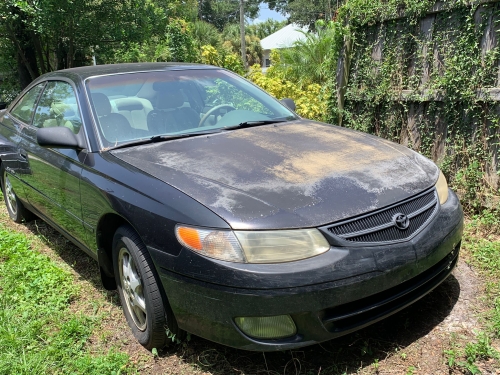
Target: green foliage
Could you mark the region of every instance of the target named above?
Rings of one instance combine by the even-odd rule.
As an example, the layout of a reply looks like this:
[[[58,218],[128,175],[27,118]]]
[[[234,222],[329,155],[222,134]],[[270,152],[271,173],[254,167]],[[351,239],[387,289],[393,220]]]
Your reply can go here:
[[[245,33],[249,35],[255,36],[260,39],[263,39],[268,36],[274,33],[287,25],[287,21],[278,21],[271,19],[267,19],[267,20],[249,25],[245,26]]]
[[[243,65],[240,57],[236,54],[230,50],[223,48],[218,50],[213,47],[214,46],[206,45],[201,47],[201,59],[202,63],[222,67],[228,69],[238,74],[243,75],[244,71]]]
[[[261,46],[260,41],[261,40],[254,36],[245,35],[246,57],[246,61],[249,66],[256,64],[261,64],[262,56],[262,50]],[[224,42],[224,46],[229,49],[235,53],[241,49],[241,40],[228,40]]]
[[[190,62],[193,62],[197,60],[197,55],[194,40],[190,31],[190,24],[181,19],[170,19],[167,27],[165,36],[166,36],[165,46],[163,54],[156,53],[164,59],[163,61]]]
[[[260,66],[253,66],[249,73],[249,78],[255,83],[279,99],[290,98],[295,101],[297,113],[304,117],[321,121],[326,120],[327,102],[332,92],[332,87],[328,83],[328,78],[331,74],[332,68],[336,64],[342,44],[344,29],[342,25],[336,22],[325,23],[318,20],[315,33],[304,33],[304,40],[295,42],[292,48],[272,51],[270,56],[272,64],[267,70],[265,76],[261,71]]]
[[[192,26],[192,30],[196,45],[200,47],[204,45],[210,45],[215,48],[219,48],[222,44],[222,40],[221,35],[215,26],[204,21],[195,21]]]
[[[305,39],[296,41],[292,48],[282,49],[279,50],[279,60],[272,59],[273,68],[275,72],[279,72],[288,79],[299,84],[301,86],[315,83],[320,85],[325,83],[332,73],[332,64],[336,64],[342,46],[344,30],[343,26],[337,22],[330,22],[326,23],[318,21],[316,25],[316,33],[308,33],[301,31]]]
[[[339,17],[343,19],[347,18],[351,23],[359,25],[370,25],[378,21],[399,16],[404,14],[414,22],[416,18],[425,14],[436,1],[430,0],[374,0],[370,1],[362,0],[351,0],[346,2],[339,10]],[[459,3],[463,1],[459,0],[453,0],[449,2]]]
[[[232,0],[198,0],[198,7],[195,9],[199,9],[199,19],[215,26],[221,32],[227,24],[237,24],[239,21],[239,2]],[[254,19],[257,15],[259,10],[259,0],[245,0],[245,17]]]
[[[156,35],[140,43],[122,43],[113,50],[106,54],[102,53],[98,62],[111,63],[140,62],[160,62],[164,61],[185,62],[198,62],[200,58],[192,28],[192,24],[182,19],[174,18],[168,20],[164,35]]]
[[[71,301],[78,294],[73,285],[71,275],[56,265],[46,256],[32,250],[28,241],[23,234],[9,232],[0,226],[0,374],[35,374],[58,373],[85,374],[109,374],[120,371],[127,372],[128,359],[126,355],[114,352],[99,355],[91,353],[84,347],[97,322],[95,317],[90,317],[69,312],[68,308]]]
[[[269,4],[270,9],[274,9],[287,17],[290,23],[295,23],[302,26],[307,26],[311,29],[314,29],[316,21],[320,20],[327,21],[334,19],[337,11],[337,6],[344,1],[320,0],[266,0],[265,2]]]
[[[54,70],[92,64],[92,55],[96,55],[98,63],[121,61],[149,61],[164,58],[167,51],[169,59],[187,61],[193,60],[194,48],[190,50],[192,44],[177,45],[186,41],[184,27],[179,20],[190,21],[195,20],[197,13],[197,0],[160,0],[156,1],[124,0],[93,0],[81,1],[59,0],[22,1],[18,0],[5,0],[0,3],[0,46],[2,50],[1,60],[8,60],[9,71],[19,71],[18,81],[21,87],[25,87],[29,82],[41,74]],[[155,47],[158,42],[162,48],[157,52]],[[0,60],[0,69],[5,66]]]
[[[422,19],[435,2],[428,0],[376,0],[371,2],[353,0],[345,3],[338,11],[338,22],[347,25],[344,31],[346,45],[350,47],[350,69],[344,99],[344,109],[339,113],[337,98],[332,96],[328,105],[330,122],[336,123],[342,118],[344,126],[371,133],[402,143],[435,160],[441,167],[452,187],[458,191],[467,212],[480,212],[485,206],[494,207],[496,203],[491,194],[498,194],[498,187],[494,177],[495,173],[492,152],[500,142],[498,107],[488,94],[477,92],[481,88],[494,87],[497,74],[497,63],[500,53],[498,46],[486,52],[481,51],[481,42],[486,32],[489,17],[497,18],[500,12],[496,4],[483,4],[480,9],[469,2],[458,0],[439,3],[445,8],[437,14],[431,29],[426,30]],[[337,89],[336,75],[330,74],[330,88]]]
[[[273,114],[261,103],[254,98],[234,86],[223,80],[217,79],[214,86],[205,88],[207,93],[206,104],[211,107],[214,107],[218,105],[230,103],[237,109],[242,110],[247,110],[272,116]]]
[[[0,1],[0,34],[7,38],[14,49],[15,58],[20,62],[19,66],[29,73],[29,79],[34,79],[40,74],[52,70],[88,64],[92,48],[98,46],[102,49],[106,49],[109,45],[109,41],[135,41],[152,27],[157,26],[160,22],[154,22],[149,16],[155,13],[151,11],[151,4],[146,4],[137,0],[128,0],[117,2],[113,0],[96,0],[77,2],[65,0],[42,0],[35,2],[12,0]]]
[[[447,358],[447,363],[450,368],[458,368],[473,374],[481,374],[477,365],[478,361],[499,360],[500,354],[491,344],[491,337],[500,338],[500,278],[498,272],[500,268],[500,241],[495,234],[499,232],[500,216],[496,211],[486,210],[482,214],[473,216],[471,222],[467,224],[462,242],[463,252],[469,255],[472,263],[487,281],[486,297],[485,301],[490,310],[484,313],[487,324],[486,331],[478,332],[475,340],[468,343],[462,347],[453,342],[452,347],[444,352]]]
[[[456,348],[443,351],[447,357],[447,363],[450,368],[459,368],[467,371],[467,373],[474,375],[483,373],[478,368],[477,363],[479,360],[500,359],[500,353],[491,346],[491,339],[483,332],[479,332],[476,342],[470,342],[466,344],[465,348]]]
[[[0,103],[4,102],[7,103],[11,102],[19,92],[21,88],[20,85],[17,74],[17,66],[15,58],[16,54],[14,47],[8,39],[0,36]]]
[[[300,86],[293,82],[279,75],[273,75],[272,70],[266,74],[263,74],[260,65],[251,66],[248,77],[250,80],[278,99],[289,98],[294,99],[296,106],[296,112],[303,117],[320,121],[324,119],[324,115],[326,110],[326,102],[325,97],[326,93],[319,84],[310,84],[306,86]],[[273,61],[279,59],[276,55]]]
[[[235,24],[228,24],[224,29],[222,33],[222,37],[224,41],[223,46],[228,50],[230,50],[234,53],[240,55],[241,53],[241,40],[240,29],[239,25]],[[246,57],[247,63],[250,67],[255,64],[260,64],[262,59],[262,48],[260,43],[260,39],[255,35],[249,34],[245,34]]]

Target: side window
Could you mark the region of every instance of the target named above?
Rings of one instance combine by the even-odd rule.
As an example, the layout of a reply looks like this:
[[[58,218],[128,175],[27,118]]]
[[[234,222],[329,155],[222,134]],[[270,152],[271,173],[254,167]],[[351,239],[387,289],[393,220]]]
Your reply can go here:
[[[41,91],[43,89],[44,83],[42,83],[35,86],[28,91],[20,100],[15,106],[11,112],[11,115],[17,119],[27,124],[30,124],[35,105]]]
[[[49,81],[44,90],[37,106],[33,122],[33,126],[40,128],[45,127],[54,127],[61,126],[68,127],[73,133],[77,134],[81,127],[81,122],[75,94],[71,85],[62,81]]]

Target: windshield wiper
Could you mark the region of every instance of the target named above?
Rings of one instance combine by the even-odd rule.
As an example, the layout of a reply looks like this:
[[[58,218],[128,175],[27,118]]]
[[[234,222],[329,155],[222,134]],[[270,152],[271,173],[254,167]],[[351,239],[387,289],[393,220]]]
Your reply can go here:
[[[232,126],[224,127],[221,129],[228,130],[244,128],[247,128],[255,126],[263,125],[268,124],[281,123],[289,121],[287,120],[278,120],[274,119],[276,120],[260,120],[248,121],[242,122],[237,125]]]
[[[195,132],[178,134],[174,135],[157,135],[150,138],[136,140],[128,142],[111,147],[107,148],[107,150],[114,150],[127,147],[134,146],[149,144],[154,143],[190,137],[209,134],[218,133],[222,130],[217,129],[216,130]]]

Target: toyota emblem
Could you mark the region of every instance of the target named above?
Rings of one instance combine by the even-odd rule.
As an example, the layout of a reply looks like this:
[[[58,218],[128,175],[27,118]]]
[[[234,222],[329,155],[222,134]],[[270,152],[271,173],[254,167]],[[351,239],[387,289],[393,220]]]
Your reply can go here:
[[[394,223],[397,228],[401,230],[406,230],[409,226],[410,222],[409,218],[405,214],[399,213],[395,215],[394,214],[393,221]]]

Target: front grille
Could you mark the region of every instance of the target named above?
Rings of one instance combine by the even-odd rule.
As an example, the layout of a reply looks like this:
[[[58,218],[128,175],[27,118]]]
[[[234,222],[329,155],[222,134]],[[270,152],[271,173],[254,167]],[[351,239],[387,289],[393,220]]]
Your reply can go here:
[[[418,233],[434,216],[437,212],[438,208],[438,198],[435,189],[431,190],[405,201],[379,211],[360,217],[346,221],[330,226],[328,229],[332,234],[346,241],[360,243],[378,243],[382,242],[387,243],[403,241],[409,239]],[[396,219],[404,222],[404,215],[408,220],[407,227],[404,229],[405,224],[397,224]]]

